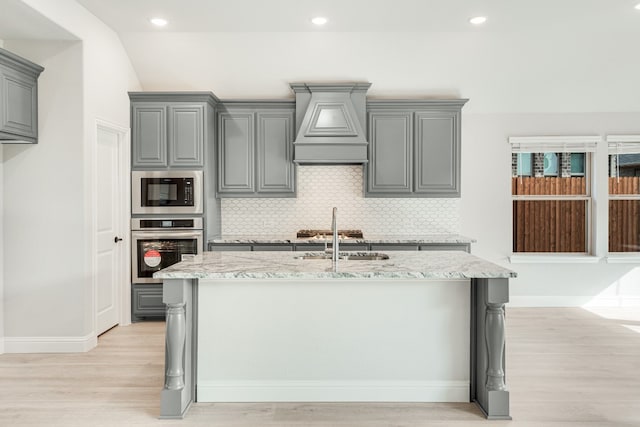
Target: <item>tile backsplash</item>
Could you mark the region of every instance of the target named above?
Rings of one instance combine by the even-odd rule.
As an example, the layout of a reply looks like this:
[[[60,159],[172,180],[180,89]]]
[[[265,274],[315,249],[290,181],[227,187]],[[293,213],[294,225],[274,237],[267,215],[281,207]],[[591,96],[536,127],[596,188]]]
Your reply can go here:
[[[315,166],[298,166],[297,189],[297,198],[223,198],[221,206],[222,212],[222,236],[253,236],[294,235],[298,229],[331,229],[332,207],[338,207],[338,228],[343,229],[363,229],[364,235],[387,236],[403,236],[433,234],[459,234],[459,198],[363,198],[363,167],[358,165]]]

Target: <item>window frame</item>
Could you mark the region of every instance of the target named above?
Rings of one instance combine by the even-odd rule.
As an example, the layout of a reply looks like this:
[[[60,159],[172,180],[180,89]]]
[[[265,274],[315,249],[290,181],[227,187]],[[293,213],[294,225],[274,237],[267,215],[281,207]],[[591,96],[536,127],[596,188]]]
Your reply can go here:
[[[595,234],[593,216],[593,189],[594,181],[593,176],[596,147],[601,138],[597,136],[543,136],[509,137],[508,141],[511,147],[510,154],[522,152],[539,153],[551,152],[556,153],[585,153],[584,175],[580,175],[585,178],[585,195],[517,195],[511,194],[511,245],[512,251],[509,258],[511,262],[537,262],[534,260],[543,260],[560,259],[564,262],[569,259],[573,259],[579,262],[597,262],[598,258],[594,256],[594,246],[593,242]],[[585,201],[585,252],[519,252],[513,251],[514,239],[514,233],[513,202],[518,200],[542,201],[546,200],[579,201]],[[560,156],[558,156],[558,177],[562,177]],[[510,175],[513,179],[513,167]],[[531,176],[535,178],[535,169]]]
[[[640,154],[640,135],[607,135],[606,139],[607,147],[607,162],[610,162],[609,155],[632,154]],[[611,234],[610,225],[611,227],[610,218],[607,218],[607,253],[610,258],[619,257],[623,259],[626,257],[636,257],[640,256],[640,249],[636,251],[620,252],[613,252],[609,250],[609,242]],[[611,194],[607,189],[607,212],[610,208],[610,202],[613,200],[636,200],[640,202],[640,194]],[[611,177],[607,172],[607,180]]]

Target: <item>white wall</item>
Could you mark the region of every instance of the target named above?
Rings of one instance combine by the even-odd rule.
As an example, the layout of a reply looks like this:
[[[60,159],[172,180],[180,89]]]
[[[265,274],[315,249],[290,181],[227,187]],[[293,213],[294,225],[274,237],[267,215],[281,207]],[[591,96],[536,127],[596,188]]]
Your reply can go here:
[[[367,94],[374,97],[454,97],[471,98],[463,110],[468,113],[529,112],[601,112],[640,111],[637,77],[640,73],[640,56],[627,54],[636,50],[635,38],[631,34],[596,32],[549,32],[544,29],[539,32],[490,32],[490,27],[484,30],[455,33],[421,32],[335,33],[320,31],[300,33],[176,33],[166,32],[124,33],[121,38],[147,90],[212,90],[219,98],[294,98],[288,82],[313,81],[368,81],[373,84]]]
[[[10,341],[18,337],[47,337],[86,336],[87,332],[82,311],[77,302],[85,298],[90,286],[78,260],[83,260],[86,243],[83,227],[83,185],[81,177],[83,159],[82,46],[80,42],[18,42],[8,41],[4,44],[12,51],[46,68],[39,80],[39,143],[35,145],[5,145],[4,150],[4,206],[5,234],[3,239],[5,248],[5,333],[8,341],[7,350],[11,350]]]
[[[129,104],[127,91],[140,89],[139,82],[116,34],[74,1],[68,0],[54,2],[25,0],[26,4],[77,37],[80,42],[5,41],[5,47],[45,67],[40,80],[40,136],[38,145],[4,148],[4,180],[5,232],[3,241],[5,248],[5,331],[7,352],[34,351],[79,351],[88,349],[95,345],[94,270],[92,256],[94,245],[92,230],[95,222],[93,173],[96,118],[102,119],[124,128],[129,127]]]
[[[463,114],[461,228],[462,232],[479,240],[473,247],[473,253],[518,272],[519,277],[511,282],[511,301],[517,305],[548,305],[621,304],[625,305],[640,304],[640,269],[635,268],[638,264],[609,264],[603,259],[596,264],[551,264],[547,263],[525,264],[510,264],[507,258],[511,253],[512,246],[511,215],[511,160],[510,147],[507,141],[509,136],[532,135],[595,135],[640,133],[640,113],[517,114]],[[595,191],[594,216],[595,238],[594,253],[604,258],[607,251],[607,181],[606,158],[606,144],[601,143],[595,156],[599,161],[594,174]]]

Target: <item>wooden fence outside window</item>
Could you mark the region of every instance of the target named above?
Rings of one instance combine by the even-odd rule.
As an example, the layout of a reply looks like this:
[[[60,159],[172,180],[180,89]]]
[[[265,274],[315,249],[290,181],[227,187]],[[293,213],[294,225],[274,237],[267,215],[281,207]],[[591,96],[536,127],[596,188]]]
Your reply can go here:
[[[585,177],[512,177],[512,194],[518,196],[541,196],[546,200],[524,199],[513,199],[513,252],[562,252],[583,253],[587,252],[588,202]],[[640,252],[640,194],[640,177],[610,177],[609,182],[609,195],[613,197],[609,202],[609,252]],[[556,200],[547,200],[554,196],[559,196]]]

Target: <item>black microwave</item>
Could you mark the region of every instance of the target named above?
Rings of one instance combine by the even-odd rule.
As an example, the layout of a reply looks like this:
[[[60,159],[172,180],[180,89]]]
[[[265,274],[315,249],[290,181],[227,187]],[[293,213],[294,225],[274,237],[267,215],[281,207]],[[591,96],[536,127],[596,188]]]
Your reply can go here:
[[[203,210],[202,198],[203,194],[202,185],[202,171],[132,171],[132,214],[201,214]]]

